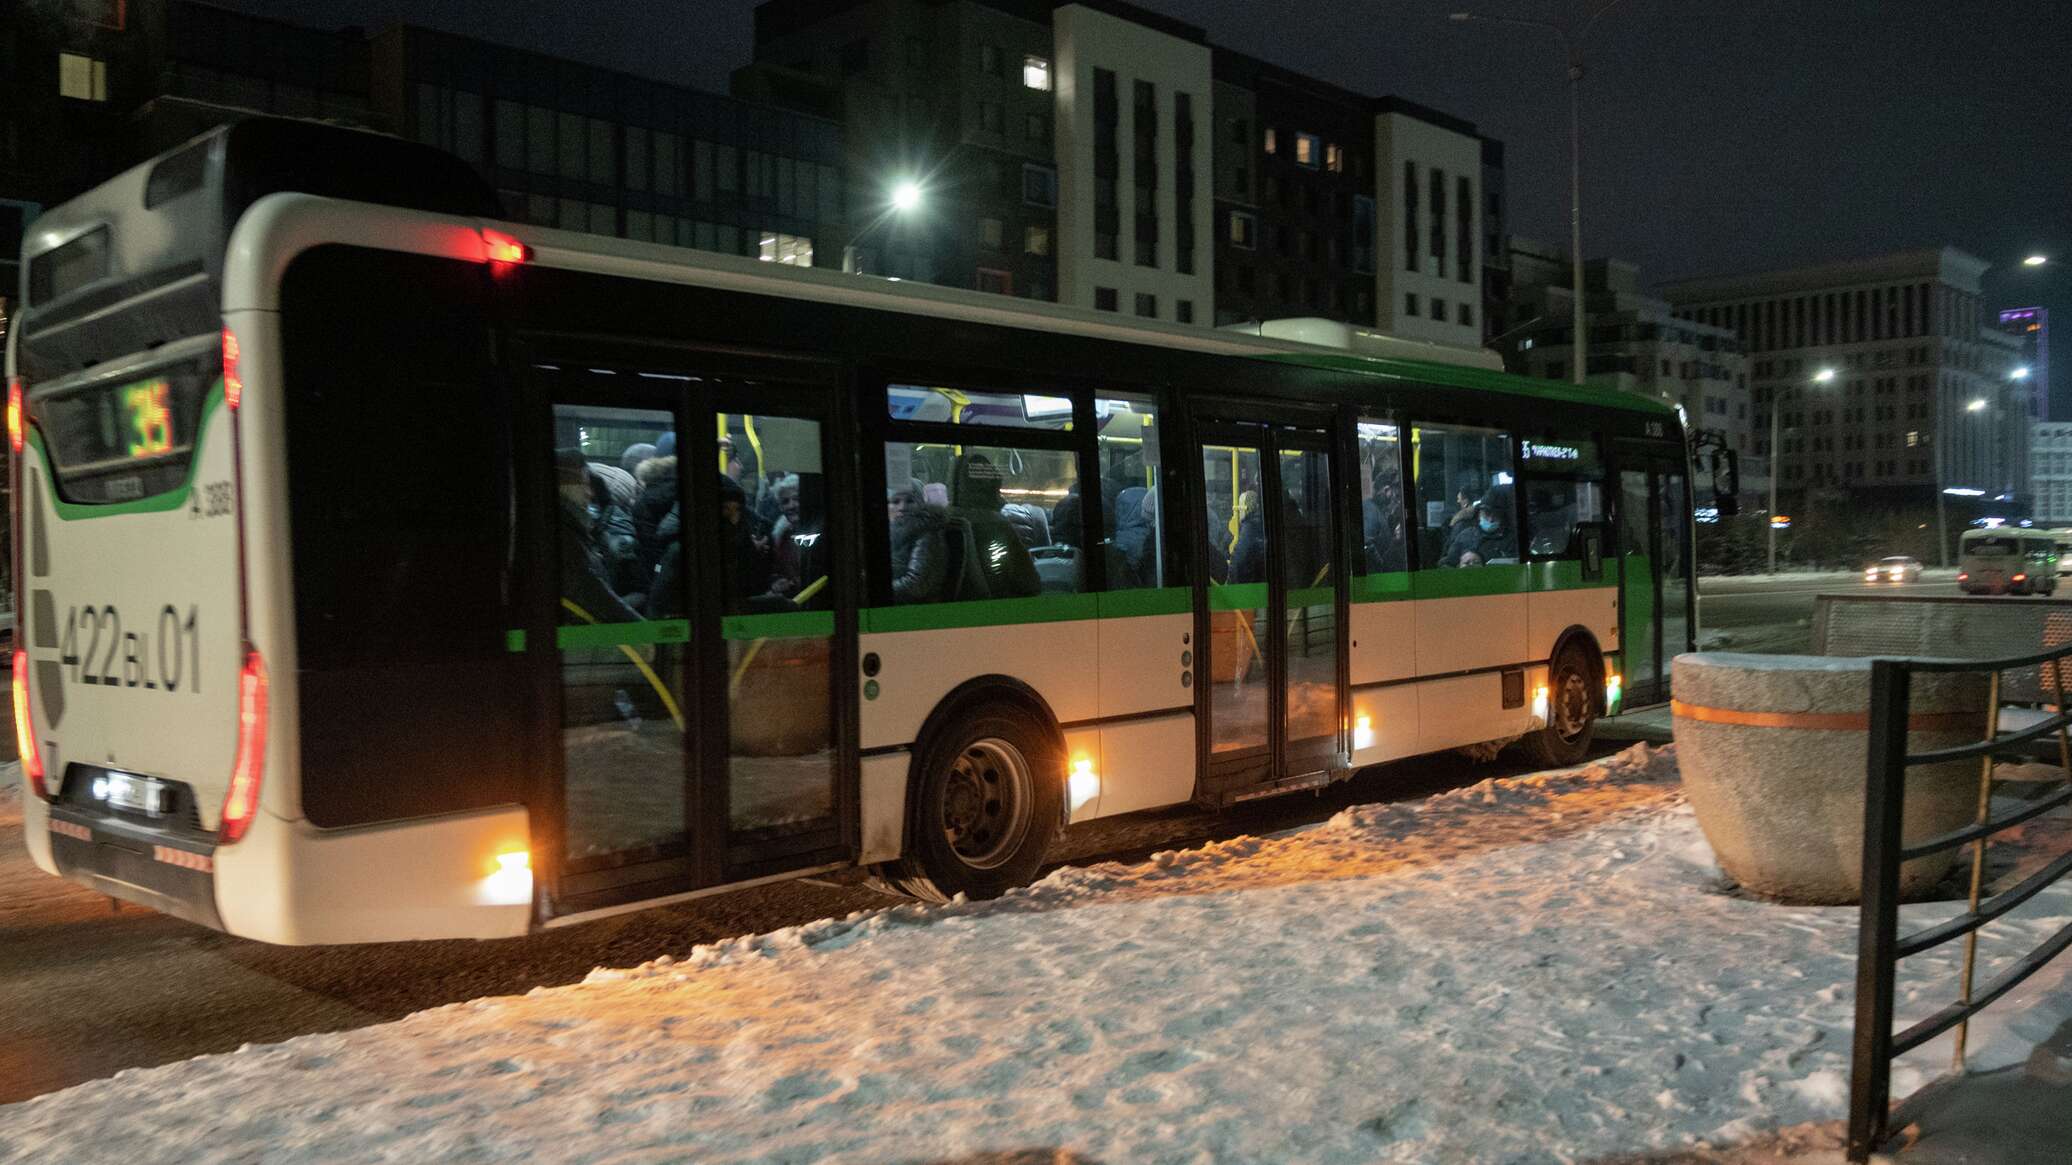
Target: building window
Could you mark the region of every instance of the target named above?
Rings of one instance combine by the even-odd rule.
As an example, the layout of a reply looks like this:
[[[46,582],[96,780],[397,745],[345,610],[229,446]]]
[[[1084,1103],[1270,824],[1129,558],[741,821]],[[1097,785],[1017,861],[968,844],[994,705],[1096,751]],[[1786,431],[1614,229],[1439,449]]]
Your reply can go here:
[[[1055,207],[1057,200],[1057,180],[1055,170],[1050,167],[1032,164],[1023,164],[1023,200],[1025,204],[1043,207]]]
[[[984,75],[998,77],[1004,74],[1004,57],[999,47],[991,44],[980,44],[979,49],[979,71]]]
[[[981,267],[977,269],[975,284],[977,290],[997,294],[1012,295],[1012,275],[1006,271]]]
[[[1250,123],[1247,119],[1237,118],[1230,122],[1231,132],[1230,137],[1233,144],[1241,146],[1249,145],[1250,139]]]
[[[1239,249],[1252,250],[1256,248],[1256,218],[1252,214],[1233,210],[1230,214],[1229,231],[1229,241],[1232,246]]]
[[[1464,301],[1457,304],[1457,323],[1466,326],[1473,326],[1475,321],[1472,306]]]
[[[1263,132],[1263,149],[1265,153],[1271,155],[1277,153],[1277,135],[1274,127],[1266,127]]]
[[[1334,143],[1325,145],[1325,168],[1332,173],[1342,172],[1344,167],[1344,157],[1342,147]]]
[[[1157,301],[1155,295],[1147,293],[1137,293],[1135,297],[1135,313],[1140,317],[1157,319]]]
[[[59,93],[61,97],[94,102],[104,102],[108,99],[107,90],[106,62],[74,53],[60,52],[58,56],[59,70]]]
[[[792,235],[766,231],[761,235],[759,257],[763,261],[796,266],[809,267],[813,265],[814,248],[812,239]]]
[[[987,217],[979,220],[981,242],[986,248],[998,250],[1001,246],[1003,239],[1003,224],[1000,219]]]
[[[1418,167],[1414,161],[1406,161],[1404,165],[1403,246],[1405,270],[1415,272],[1419,270],[1420,239],[1418,218],[1419,196]]]
[[[1194,320],[1194,312],[1192,300],[1182,300],[1175,301],[1175,318],[1177,322],[1184,324],[1192,324]]]
[[[1094,295],[1094,305],[1097,310],[1113,312],[1117,310],[1118,291],[1114,288],[1096,287]]]
[[[1051,229],[1048,225],[1030,224],[1025,229],[1024,251],[1030,255],[1047,256],[1051,253],[1052,243]]]
[[[995,133],[1004,133],[1004,108],[1001,103],[982,101],[979,103],[980,127],[984,132]]]
[[[1050,121],[1047,115],[1039,113],[1031,113],[1026,116],[1025,132],[1028,140],[1034,143],[1047,143],[1050,139]]]
[[[1301,166],[1312,169],[1318,168],[1322,162],[1322,143],[1316,135],[1305,133],[1297,133],[1295,139],[1295,163]]]
[[[1446,301],[1438,297],[1432,297],[1429,302],[1429,314],[1431,319],[1443,322],[1446,318]]]
[[[1047,92],[1052,89],[1050,63],[1047,59],[1028,54],[1024,59],[1022,78],[1023,85],[1028,89]]]
[[[1405,315],[1414,318],[1420,315],[1420,307],[1419,296],[1414,292],[1405,294]]]

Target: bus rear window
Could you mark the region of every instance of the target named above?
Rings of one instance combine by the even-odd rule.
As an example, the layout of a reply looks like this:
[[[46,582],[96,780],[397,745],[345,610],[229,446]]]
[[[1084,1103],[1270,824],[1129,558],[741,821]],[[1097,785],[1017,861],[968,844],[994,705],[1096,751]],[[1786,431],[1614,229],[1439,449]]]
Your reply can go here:
[[[1980,556],[2002,556],[2016,553],[2017,545],[2015,539],[1994,537],[1977,539],[1970,542],[1966,548],[1969,553]]]
[[[202,357],[156,369],[145,375],[100,382],[71,389],[34,401],[32,411],[44,439],[60,495],[70,502],[92,504],[135,500],[177,488],[184,479],[194,449],[203,401],[218,372],[217,361],[211,357]]]

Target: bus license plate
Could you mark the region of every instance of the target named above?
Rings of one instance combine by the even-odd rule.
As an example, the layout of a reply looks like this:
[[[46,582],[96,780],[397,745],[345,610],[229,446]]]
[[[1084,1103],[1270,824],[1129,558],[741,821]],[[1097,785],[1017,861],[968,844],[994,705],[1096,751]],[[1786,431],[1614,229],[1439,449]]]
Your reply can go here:
[[[108,773],[102,779],[107,782],[104,801],[113,808],[152,815],[162,815],[165,811],[167,787],[156,779],[119,773]]]

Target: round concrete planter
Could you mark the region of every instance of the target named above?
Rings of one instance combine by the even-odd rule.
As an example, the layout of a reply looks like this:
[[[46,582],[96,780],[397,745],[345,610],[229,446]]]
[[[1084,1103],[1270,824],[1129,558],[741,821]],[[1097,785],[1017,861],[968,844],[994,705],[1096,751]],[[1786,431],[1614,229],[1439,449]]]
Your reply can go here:
[[[1675,736],[1682,779],[1699,823],[1727,875],[1755,894],[1793,903],[1836,904],[1860,901],[1871,661],[1858,658],[1693,653],[1674,659]],[[1916,753],[1977,741],[1983,737],[1988,688],[1985,674],[1917,674],[1912,677],[1908,752]],[[1962,827],[1975,815],[1979,767],[1974,760],[1912,768],[1907,777],[1903,837],[1910,844]],[[1910,861],[1901,871],[1902,896],[1920,897],[1945,876],[1961,850]]]

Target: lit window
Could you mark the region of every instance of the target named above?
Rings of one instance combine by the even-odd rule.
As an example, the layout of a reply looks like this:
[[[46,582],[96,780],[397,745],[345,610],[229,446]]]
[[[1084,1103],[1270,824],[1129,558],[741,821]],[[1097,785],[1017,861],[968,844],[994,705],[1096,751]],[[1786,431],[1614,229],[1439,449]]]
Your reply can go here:
[[[813,265],[813,241],[809,238],[773,232],[766,232],[761,236],[759,258],[763,261],[788,265],[809,267]]]
[[[1230,215],[1229,240],[1232,246],[1236,248],[1250,250],[1255,249],[1256,221],[1253,215],[1244,212],[1232,211]]]
[[[58,56],[59,66],[59,92],[61,97],[104,103],[107,99],[106,62],[74,53],[60,52]]]
[[[1332,172],[1343,172],[1344,160],[1342,147],[1334,143],[1325,145],[1325,168]]]
[[[1050,254],[1052,245],[1051,229],[1048,225],[1030,224],[1025,229],[1025,252],[1032,255],[1046,256]]]
[[[1042,91],[1050,91],[1052,87],[1050,72],[1050,63],[1047,59],[1032,55],[1027,55],[1024,60],[1023,71],[1023,83],[1026,88]]]
[[[1264,128],[1263,145],[1264,153],[1273,154],[1277,152],[1277,137],[1276,130],[1272,127]]]
[[[1314,135],[1305,133],[1298,133],[1295,140],[1295,160],[1298,165],[1314,169],[1320,165],[1322,152],[1320,140]]]

